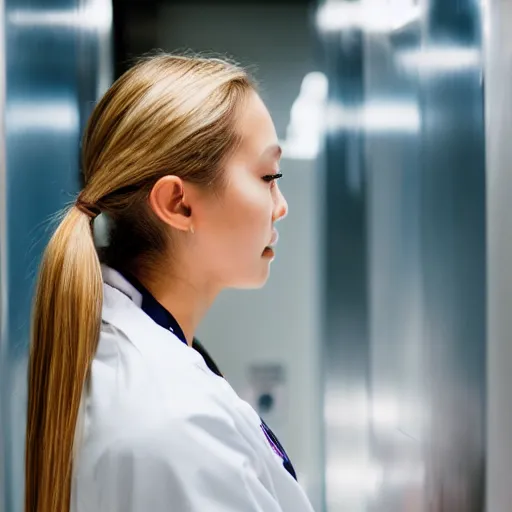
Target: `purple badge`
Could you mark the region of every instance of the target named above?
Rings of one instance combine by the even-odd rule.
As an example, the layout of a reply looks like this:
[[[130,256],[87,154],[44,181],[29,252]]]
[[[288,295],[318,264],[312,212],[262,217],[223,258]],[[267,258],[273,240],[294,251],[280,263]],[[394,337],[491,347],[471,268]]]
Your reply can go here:
[[[265,424],[260,424],[261,428],[264,433],[267,440],[274,451],[281,459],[286,460],[286,457],[274,441],[270,435],[267,429]]]

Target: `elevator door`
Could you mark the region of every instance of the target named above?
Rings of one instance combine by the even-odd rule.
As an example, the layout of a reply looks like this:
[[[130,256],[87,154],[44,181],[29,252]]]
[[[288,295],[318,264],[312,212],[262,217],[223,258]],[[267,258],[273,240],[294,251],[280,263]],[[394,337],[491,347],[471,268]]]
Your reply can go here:
[[[469,0],[375,1],[363,2],[327,2],[332,10],[329,30],[322,33],[330,91],[326,148],[327,207],[326,344],[326,478],[328,511],[426,512],[479,512],[483,509],[485,440],[485,270],[485,153],[480,4]],[[342,21],[337,30],[332,30],[338,15]],[[360,16],[353,15],[360,5]]]

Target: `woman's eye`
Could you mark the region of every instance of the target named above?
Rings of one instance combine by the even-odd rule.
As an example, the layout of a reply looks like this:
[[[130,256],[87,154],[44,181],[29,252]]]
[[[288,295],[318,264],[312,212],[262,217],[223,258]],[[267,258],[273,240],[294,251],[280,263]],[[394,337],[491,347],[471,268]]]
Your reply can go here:
[[[283,177],[282,173],[277,173],[275,174],[267,175],[262,178],[265,181],[269,183],[274,182],[274,181],[279,179]]]

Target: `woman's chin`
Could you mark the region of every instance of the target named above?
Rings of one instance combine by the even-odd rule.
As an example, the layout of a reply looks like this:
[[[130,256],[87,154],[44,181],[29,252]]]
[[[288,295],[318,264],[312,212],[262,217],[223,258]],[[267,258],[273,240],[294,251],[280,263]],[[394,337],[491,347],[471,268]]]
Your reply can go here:
[[[268,280],[270,273],[270,261],[269,261],[261,265],[260,269],[252,275],[239,280],[231,286],[231,288],[238,289],[252,290],[260,289],[265,286]]]

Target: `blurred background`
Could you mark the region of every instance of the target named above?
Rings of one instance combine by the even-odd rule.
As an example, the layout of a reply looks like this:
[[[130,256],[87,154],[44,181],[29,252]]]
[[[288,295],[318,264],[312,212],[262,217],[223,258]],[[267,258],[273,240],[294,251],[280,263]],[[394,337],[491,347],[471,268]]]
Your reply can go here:
[[[511,145],[512,2],[501,0],[220,0],[0,0],[0,57],[4,65],[0,77],[0,279],[0,512],[22,511],[26,373],[31,295],[40,254],[49,236],[48,220],[74,198],[80,188],[79,133],[99,95],[140,55],[156,49],[224,54],[251,68],[273,117],[284,150],[282,187],[291,213],[282,225],[278,255],[267,287],[257,292],[224,292],[197,333],[237,392],[257,409],[285,445],[317,512],[510,512],[512,505],[512,413],[508,394],[512,389],[512,217],[509,207],[512,198]]]

